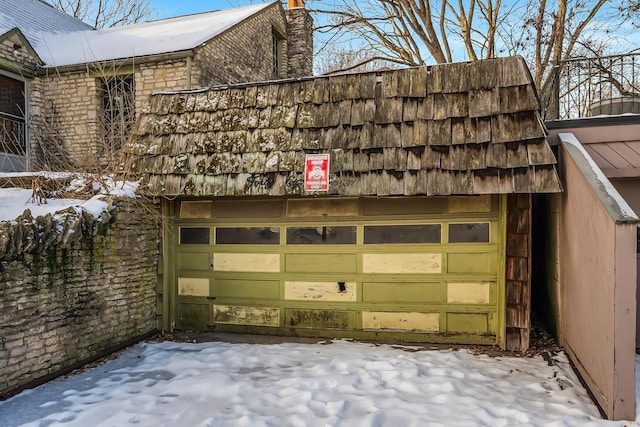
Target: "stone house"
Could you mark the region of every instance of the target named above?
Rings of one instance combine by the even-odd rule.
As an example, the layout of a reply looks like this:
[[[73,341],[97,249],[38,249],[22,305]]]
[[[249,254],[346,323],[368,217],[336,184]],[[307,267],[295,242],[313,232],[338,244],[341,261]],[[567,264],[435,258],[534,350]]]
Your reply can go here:
[[[312,21],[302,2],[292,0],[286,12],[279,1],[226,10],[190,15],[114,28],[97,30],[39,0],[0,0],[0,170],[34,170],[42,167],[67,169],[101,167],[116,153],[148,96],[154,91],[186,89],[216,85],[311,75]]]
[[[522,58],[504,58],[477,62],[388,71],[225,86],[205,90],[164,92],[152,95],[137,122],[130,145],[126,147],[135,171],[143,176],[140,192],[163,199],[164,235],[159,287],[164,330],[184,329],[459,343],[494,344],[506,349],[526,350],[529,345],[531,279],[531,194],[560,192],[561,188],[555,167],[556,159],[546,138],[531,77]]]

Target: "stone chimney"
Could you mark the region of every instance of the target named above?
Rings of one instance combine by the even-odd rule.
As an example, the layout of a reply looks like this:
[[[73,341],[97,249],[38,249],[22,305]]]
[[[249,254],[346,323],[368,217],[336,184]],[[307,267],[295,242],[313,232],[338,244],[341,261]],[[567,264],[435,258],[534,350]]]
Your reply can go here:
[[[304,0],[288,0],[288,9],[286,10],[287,30],[287,77],[298,77],[311,76],[313,72],[313,20],[311,16],[304,6]]]

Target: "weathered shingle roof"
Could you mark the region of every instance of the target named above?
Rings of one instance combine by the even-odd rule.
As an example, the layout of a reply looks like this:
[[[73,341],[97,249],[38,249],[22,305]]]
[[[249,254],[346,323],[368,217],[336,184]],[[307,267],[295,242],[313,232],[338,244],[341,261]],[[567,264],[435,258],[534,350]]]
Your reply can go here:
[[[304,157],[306,153],[331,153],[331,181],[329,194],[352,195],[430,195],[558,192],[561,186],[554,165],[556,161],[547,141],[538,113],[538,104],[530,75],[521,57],[499,59],[370,73],[342,75],[182,92],[155,94],[139,117],[132,141],[125,149],[134,160],[134,170],[144,177],[143,192],[156,195],[196,195],[201,196],[303,194]]]

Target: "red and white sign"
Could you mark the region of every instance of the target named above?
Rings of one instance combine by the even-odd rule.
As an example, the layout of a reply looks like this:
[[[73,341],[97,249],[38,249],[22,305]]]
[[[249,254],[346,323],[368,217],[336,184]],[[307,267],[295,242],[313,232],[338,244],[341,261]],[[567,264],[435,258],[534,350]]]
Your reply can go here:
[[[329,154],[307,154],[305,158],[305,190],[310,191],[327,191],[329,186]]]

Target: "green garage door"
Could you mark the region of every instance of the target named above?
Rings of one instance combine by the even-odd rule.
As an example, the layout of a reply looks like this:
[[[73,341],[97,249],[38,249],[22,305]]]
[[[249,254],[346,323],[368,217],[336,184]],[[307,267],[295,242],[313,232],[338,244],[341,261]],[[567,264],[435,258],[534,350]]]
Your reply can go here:
[[[173,240],[169,261],[172,267],[172,314],[175,328],[292,335],[492,344],[499,342],[503,329],[504,199],[498,196],[431,198],[312,198],[252,200],[232,199],[175,201],[175,222],[171,225]]]

